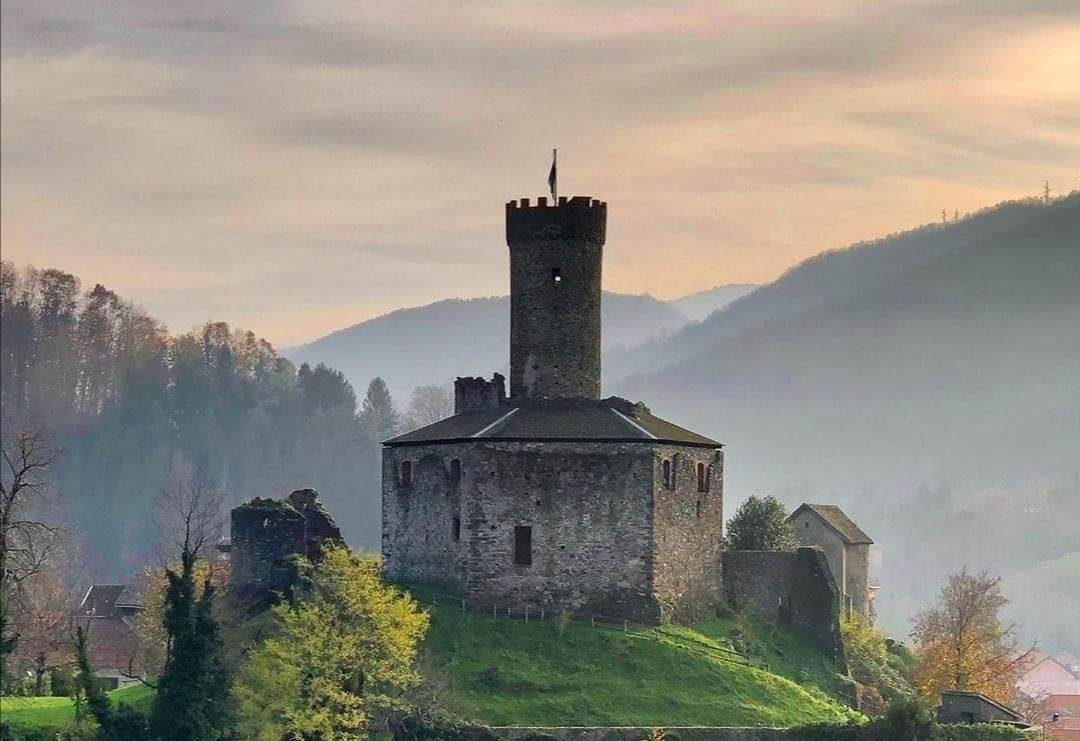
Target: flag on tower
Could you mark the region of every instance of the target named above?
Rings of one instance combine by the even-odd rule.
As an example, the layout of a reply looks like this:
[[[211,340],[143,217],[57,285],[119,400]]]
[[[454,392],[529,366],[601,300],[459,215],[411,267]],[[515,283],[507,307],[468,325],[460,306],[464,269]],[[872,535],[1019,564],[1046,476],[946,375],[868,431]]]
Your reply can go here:
[[[548,183],[552,196],[553,200],[557,205],[557,149],[553,149],[553,160],[548,178]]]

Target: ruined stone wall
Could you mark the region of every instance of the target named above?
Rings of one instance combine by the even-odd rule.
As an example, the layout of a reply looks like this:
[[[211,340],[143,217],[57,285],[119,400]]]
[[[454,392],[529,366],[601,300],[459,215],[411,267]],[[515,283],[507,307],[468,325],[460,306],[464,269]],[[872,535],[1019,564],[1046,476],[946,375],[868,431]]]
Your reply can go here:
[[[519,608],[561,610],[623,617],[644,621],[656,620],[659,610],[650,595],[651,549],[651,501],[652,453],[646,445],[604,443],[489,443],[482,446],[482,472],[468,487],[466,504],[469,555],[468,598],[480,610],[494,604]],[[532,564],[527,566],[514,563],[514,527],[532,527]]]
[[[794,552],[762,551],[726,551],[723,560],[723,583],[730,606],[740,612],[782,622],[817,637],[838,663],[843,664],[843,649],[839,626],[840,608],[840,594],[827,563],[824,553],[820,548],[801,547]]]
[[[665,445],[654,448],[652,487],[654,494],[653,590],[669,617],[676,619],[700,617],[722,601],[723,458],[720,451],[691,447]],[[707,491],[699,491],[697,464],[705,465]],[[665,481],[663,461],[670,461],[673,480],[670,488]]]
[[[804,510],[796,517],[792,519],[792,524],[801,543],[806,546],[816,546],[823,549],[831,572],[841,592],[843,606],[850,600],[852,610],[863,616],[869,616],[869,587],[870,583],[869,564],[869,545],[849,546],[835,530],[823,522],[821,518],[811,511]]]
[[[231,540],[229,585],[236,587],[256,587],[267,590],[286,588],[291,574],[287,561],[291,556],[301,556],[311,561],[317,561],[326,542],[343,543],[339,528],[318,501],[316,492],[310,488],[293,491],[285,500],[256,498],[232,510],[230,521]]]
[[[511,326],[510,333],[511,348],[510,391],[514,400],[575,397],[599,399],[601,384],[601,291],[602,251],[606,230],[606,204],[587,198],[560,199],[559,205],[548,206],[545,197],[535,206],[530,206],[527,199],[506,204],[506,234],[510,255]]]
[[[383,447],[383,536],[384,574],[391,580],[437,584],[462,592],[465,587],[468,528],[462,504],[462,488],[473,485],[479,470],[475,444],[461,443],[423,446]],[[407,462],[411,470],[411,484],[402,480],[402,464]],[[454,479],[454,460],[459,461],[459,479]],[[455,538],[455,517],[459,525]]]

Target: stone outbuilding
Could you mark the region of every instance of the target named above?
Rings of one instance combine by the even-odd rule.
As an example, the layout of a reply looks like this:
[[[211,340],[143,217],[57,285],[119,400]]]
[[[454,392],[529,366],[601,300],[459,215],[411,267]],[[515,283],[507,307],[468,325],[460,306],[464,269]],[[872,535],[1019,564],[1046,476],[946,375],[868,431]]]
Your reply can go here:
[[[617,398],[600,398],[600,313],[602,252],[606,231],[607,204],[585,197],[513,202],[506,205],[506,234],[510,257],[511,308],[510,395],[502,378],[459,378],[455,384],[455,415],[385,442],[383,452],[383,551],[386,576],[395,581],[434,583],[460,594],[475,609],[570,611],[653,622],[665,612],[722,601],[723,458],[720,443],[657,417],[643,404]]]
[[[998,723],[1026,728],[1028,725],[1018,712],[980,693],[954,690],[941,692],[941,702],[937,716],[939,724]]]
[[[870,562],[870,550],[873,540],[865,533],[838,507],[834,505],[803,503],[787,518],[795,529],[800,543],[805,546],[817,546],[824,550],[832,575],[841,591],[842,603],[846,610],[873,619],[873,603],[876,587],[872,582]]]

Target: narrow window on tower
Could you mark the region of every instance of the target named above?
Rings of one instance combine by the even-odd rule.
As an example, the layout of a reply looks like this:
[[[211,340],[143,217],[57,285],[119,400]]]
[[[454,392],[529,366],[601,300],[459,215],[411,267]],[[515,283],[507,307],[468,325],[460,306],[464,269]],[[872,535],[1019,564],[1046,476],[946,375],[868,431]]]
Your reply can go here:
[[[555,286],[560,285],[562,280],[560,268],[556,267],[552,267],[552,281]]]
[[[672,465],[670,460],[665,459],[662,463],[662,474],[665,488],[671,489],[673,485]]]
[[[451,488],[455,489],[459,486],[461,479],[461,463],[459,459],[452,459],[450,462],[450,480]]]
[[[517,565],[528,566],[532,564],[532,530],[531,526],[515,526],[514,531],[514,563]]]
[[[454,541],[459,541],[461,534],[461,521],[459,517],[454,517],[452,521],[452,537]]]
[[[401,486],[404,488],[409,488],[412,484],[412,465],[410,461],[402,461],[400,468],[400,474]]]
[[[701,463],[697,463],[697,488],[698,492],[703,492],[707,491],[707,470],[705,464]]]
[[[700,519],[702,512],[702,503],[699,498],[696,502],[696,517]]]

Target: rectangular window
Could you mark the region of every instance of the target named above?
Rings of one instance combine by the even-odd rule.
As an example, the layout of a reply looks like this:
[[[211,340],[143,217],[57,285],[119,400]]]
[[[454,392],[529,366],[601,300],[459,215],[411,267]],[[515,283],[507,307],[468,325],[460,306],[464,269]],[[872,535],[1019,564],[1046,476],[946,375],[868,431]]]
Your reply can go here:
[[[562,280],[560,268],[556,267],[552,267],[552,281],[556,286],[560,284]]]
[[[515,526],[514,531],[514,563],[517,565],[527,566],[532,564],[532,528],[529,526]]]
[[[459,517],[454,517],[452,521],[452,536],[454,541],[459,541],[461,533],[461,521]]]

